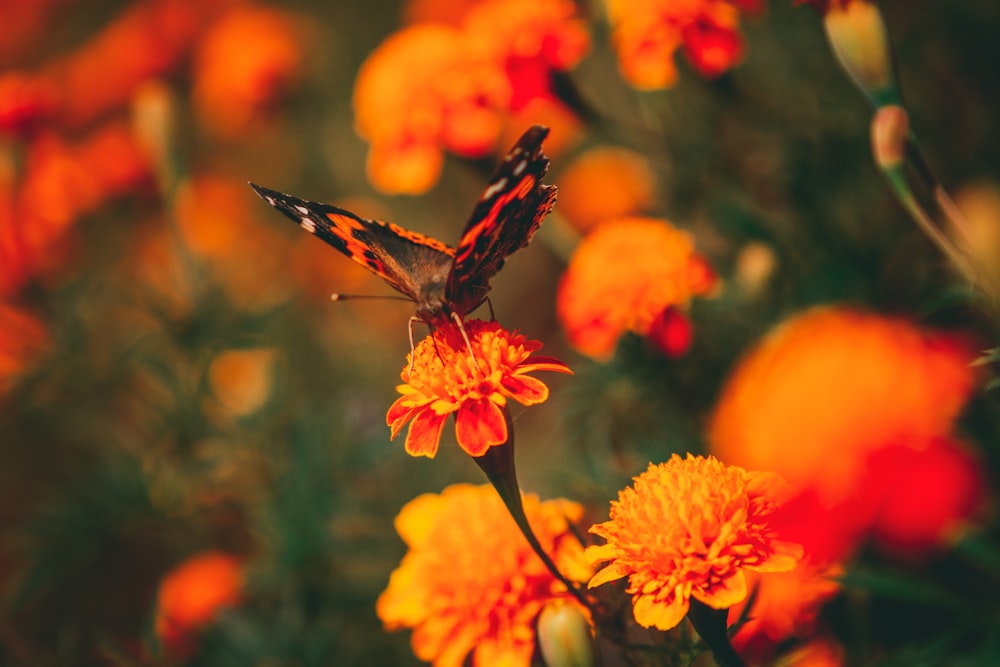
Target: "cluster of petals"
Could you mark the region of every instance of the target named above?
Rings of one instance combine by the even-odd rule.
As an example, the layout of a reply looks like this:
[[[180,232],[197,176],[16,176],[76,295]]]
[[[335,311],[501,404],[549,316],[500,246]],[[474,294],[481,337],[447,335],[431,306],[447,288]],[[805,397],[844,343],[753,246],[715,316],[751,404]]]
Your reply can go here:
[[[412,645],[417,657],[438,667],[460,667],[471,653],[471,664],[529,667],[536,644],[535,622],[547,604],[577,604],[565,587],[548,570],[524,538],[493,487],[461,484],[448,487],[441,494],[425,494],[409,502],[396,517],[395,527],[409,549],[376,603],[376,612],[387,629],[413,628]],[[584,582],[592,573],[583,559],[583,548],[569,526],[583,515],[582,505],[565,500],[540,501],[535,495],[523,495],[524,511],[543,549],[569,579]]]
[[[693,296],[711,294],[718,284],[718,278],[703,256],[696,252],[690,234],[675,228],[665,221],[651,218],[629,217],[602,223],[583,240],[575,251],[559,285],[557,299],[557,314],[571,344],[583,353],[596,358],[607,358],[613,353],[618,340],[627,331],[650,337],[665,351],[671,354],[682,352],[684,339],[679,346],[672,338],[677,328],[686,333],[687,319],[680,311],[686,307]]]
[[[745,49],[743,38],[739,31],[740,11],[758,11],[762,5],[759,0],[605,0],[609,21],[622,75],[632,85],[640,89],[658,89],[672,86],[678,78],[674,55],[680,49],[697,72],[707,77],[719,76],[742,61]]]
[[[744,600],[748,594],[746,571],[776,572],[792,570],[802,556],[801,546],[779,540],[768,523],[788,492],[782,480],[772,473],[750,472],[735,466],[728,466],[713,457],[675,456],[665,463],[651,465],[611,503],[610,520],[593,526],[590,531],[607,540],[603,545],[588,547],[585,554],[590,564],[606,563],[589,582],[590,588],[627,577],[635,619],[642,626],[667,630],[676,626],[688,612],[692,598],[716,609],[728,608]]]
[[[532,100],[552,96],[551,73],[573,68],[589,47],[589,36],[574,4],[568,0],[485,0],[472,4],[457,25],[429,21],[411,24],[390,36],[369,57],[359,71],[354,91],[354,105],[357,131],[370,143],[367,165],[369,181],[380,190],[392,193],[418,194],[426,191],[438,180],[445,150],[470,159],[484,157],[496,148],[510,114],[528,105]]]
[[[955,336],[921,329],[907,320],[883,316],[848,307],[821,307],[804,312],[777,327],[747,354],[724,386],[708,434],[713,453],[737,465],[778,472],[799,491],[787,505],[780,522],[819,559],[840,559],[849,554],[859,540],[875,528],[895,543],[928,543],[942,537],[975,510],[982,491],[974,457],[953,433],[953,423],[975,385],[971,351]]]
[[[541,348],[541,343],[504,329],[496,322],[469,320],[464,323],[468,344],[459,326],[454,324],[439,328],[415,347],[401,373],[404,384],[396,386],[400,396],[389,409],[386,419],[394,439],[408,423],[409,429],[405,444],[406,451],[413,456],[435,456],[445,423],[450,415],[455,415],[457,442],[471,456],[481,456],[492,446],[503,444],[508,440],[506,406],[509,398],[527,406],[544,402],[549,397],[546,385],[528,374],[542,370],[570,373],[569,368],[557,359],[531,355]]]
[[[225,608],[238,605],[242,598],[244,579],[244,564],[242,560],[232,555],[217,551],[198,553],[179,565],[165,576],[159,587],[155,619],[155,631],[164,648],[173,655],[180,657],[188,656],[195,648],[198,633],[211,623],[214,618]]]

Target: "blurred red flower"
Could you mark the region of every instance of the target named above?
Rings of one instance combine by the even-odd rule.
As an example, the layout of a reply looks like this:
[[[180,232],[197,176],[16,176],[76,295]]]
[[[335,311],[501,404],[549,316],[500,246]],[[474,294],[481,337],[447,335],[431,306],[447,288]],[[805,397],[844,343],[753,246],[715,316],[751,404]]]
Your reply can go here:
[[[745,49],[743,38],[739,31],[740,11],[754,11],[761,8],[759,0],[605,0],[609,20],[622,74],[630,84],[640,89],[652,89],[670,87],[676,82],[677,76],[674,54],[679,48],[695,69],[703,76],[716,77],[735,66],[742,60]]]
[[[684,352],[690,339],[689,323],[682,311],[692,297],[711,293],[718,286],[718,278],[705,259],[695,251],[691,237],[662,220],[635,217],[609,221],[598,226],[577,248],[560,283],[557,298],[557,314],[569,340],[580,352],[596,358],[607,358],[612,354],[619,338],[627,331],[649,337],[664,353],[676,355]]]
[[[784,507],[778,520],[788,537],[804,544],[813,560],[844,559],[869,532],[916,545],[939,539],[959,520],[968,516],[980,497],[971,460],[947,444],[953,421],[975,385],[970,352],[956,337],[922,330],[910,323],[841,306],[812,309],[782,324],[751,351],[728,380],[715,411],[709,434],[712,450],[723,459],[739,465],[778,472],[799,489],[799,496]],[[930,486],[911,487],[916,480],[929,481],[928,473],[936,468]],[[910,505],[904,512],[897,511],[900,504]]]
[[[82,140],[70,142],[50,133],[41,134],[27,145],[23,169],[18,179],[13,173],[0,173],[0,294],[8,294],[61,263],[64,257],[60,249],[70,227],[80,216],[94,211],[107,201],[151,182],[151,173],[147,158],[124,123],[111,123],[96,130]]]
[[[234,556],[215,551],[195,555],[179,565],[164,577],[160,584],[155,615],[155,631],[164,648],[172,655],[183,657],[189,656],[195,649],[198,633],[209,625],[221,610],[238,604],[242,596],[244,573],[244,563]]]

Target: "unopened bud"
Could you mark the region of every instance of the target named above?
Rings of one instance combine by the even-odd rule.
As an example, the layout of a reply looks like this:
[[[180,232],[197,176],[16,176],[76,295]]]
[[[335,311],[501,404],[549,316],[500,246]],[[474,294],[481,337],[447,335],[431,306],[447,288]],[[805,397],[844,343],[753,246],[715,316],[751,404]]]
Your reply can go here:
[[[544,608],[539,616],[537,633],[540,650],[545,664],[549,667],[594,667],[594,642],[589,620],[583,611],[574,604],[560,602],[550,604]]]
[[[876,164],[883,170],[893,169],[901,166],[905,158],[905,152],[909,134],[909,120],[907,112],[900,106],[890,105],[879,108],[872,119],[871,128],[871,140],[873,153]]]
[[[899,102],[894,76],[888,35],[879,7],[870,0],[842,0],[838,2],[823,3],[821,10],[828,39],[840,64],[855,83],[876,107]]]

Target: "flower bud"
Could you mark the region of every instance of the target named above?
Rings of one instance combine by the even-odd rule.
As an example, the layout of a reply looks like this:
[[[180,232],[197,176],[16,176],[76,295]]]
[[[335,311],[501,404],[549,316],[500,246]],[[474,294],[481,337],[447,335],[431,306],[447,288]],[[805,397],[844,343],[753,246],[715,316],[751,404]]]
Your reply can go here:
[[[538,621],[538,642],[544,662],[548,667],[591,667],[595,664],[594,657],[594,642],[589,621],[584,613],[578,606],[561,602],[548,604],[541,612]]]
[[[895,81],[888,35],[881,13],[877,5],[870,0],[841,0],[824,3],[820,6],[828,39],[840,64],[854,82],[876,107],[900,102]]]
[[[903,164],[905,157],[905,152],[909,131],[909,120],[907,112],[901,107],[896,105],[888,105],[878,109],[873,117],[871,125],[871,140],[874,159],[880,169],[885,170],[897,168]]]

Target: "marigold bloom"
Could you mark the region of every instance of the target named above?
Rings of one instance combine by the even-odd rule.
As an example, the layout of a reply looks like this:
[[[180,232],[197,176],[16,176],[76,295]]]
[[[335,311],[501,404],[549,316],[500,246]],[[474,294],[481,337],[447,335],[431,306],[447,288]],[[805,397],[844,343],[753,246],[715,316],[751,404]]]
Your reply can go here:
[[[276,352],[273,348],[228,349],[215,357],[209,365],[208,374],[208,383],[217,402],[217,408],[221,414],[230,417],[239,417],[250,414],[263,406],[270,396],[275,368]]]
[[[757,10],[761,4],[754,0],[605,0],[622,74],[629,83],[640,89],[670,88],[678,78],[673,54],[680,48],[699,74],[708,77],[718,76],[739,63],[744,53],[743,39],[739,31],[740,10]]]
[[[508,441],[508,428],[503,410],[509,398],[527,406],[544,402],[549,397],[546,384],[527,374],[541,370],[572,373],[561,361],[550,357],[532,356],[543,345],[518,333],[506,331],[496,322],[469,320],[464,325],[470,342],[467,346],[459,328],[454,325],[439,328],[415,347],[401,373],[403,383],[396,388],[401,395],[386,413],[393,440],[406,424],[410,424],[404,448],[412,455],[432,457],[436,454],[440,437],[448,416],[455,414],[457,443],[471,456],[482,456],[489,447]]]
[[[649,336],[661,319],[681,316],[677,308],[685,308],[692,296],[708,294],[717,287],[717,277],[702,256],[695,252],[690,235],[671,226],[665,221],[646,218],[625,218],[603,223],[583,240],[576,250],[560,283],[557,298],[557,313],[569,340],[580,351],[597,359],[611,356],[619,338],[628,330],[642,336]],[[664,322],[661,331],[669,334],[668,342],[676,340],[677,322]]]
[[[530,666],[535,645],[535,623],[542,609],[554,601],[576,606],[576,600],[550,572],[527,543],[493,487],[461,484],[448,487],[440,494],[425,494],[409,502],[399,513],[394,525],[409,549],[376,603],[376,612],[388,630],[413,627],[412,646],[417,657],[439,667],[460,667],[471,651],[473,665]],[[540,501],[535,494],[522,496],[525,512],[543,549],[570,580],[585,581],[592,573],[582,558],[582,546],[569,527],[584,514],[581,505],[565,500]]]
[[[368,176],[374,186],[386,192],[418,194],[431,188],[440,174],[444,150],[469,158],[482,158],[495,148],[509,116],[538,98],[552,98],[551,71],[573,67],[589,46],[588,37],[575,13],[575,5],[565,0],[485,0],[471,6],[459,24],[423,23],[410,25],[389,37],[371,54],[359,71],[354,92],[357,133],[369,141]]]
[[[826,307],[809,310],[781,325],[743,359],[724,387],[708,433],[712,452],[739,465],[776,471],[799,490],[799,496],[785,507],[781,523],[816,558],[843,558],[873,525],[890,489],[899,489],[905,466],[882,467],[880,476],[872,477],[873,456],[890,447],[904,447],[916,454],[928,450],[937,437],[948,435],[953,421],[974,386],[972,355],[955,337],[924,331],[909,322],[842,307]]]
[[[587,233],[603,221],[639,214],[653,206],[655,199],[655,180],[649,161],[640,154],[624,148],[607,146],[592,149],[581,155],[561,174],[557,184],[559,188],[559,212],[580,232]]]
[[[691,597],[715,609],[724,609],[743,601],[748,594],[745,571],[778,572],[792,570],[801,556],[801,546],[777,540],[769,525],[770,518],[783,501],[786,489],[778,476],[726,465],[713,457],[688,456],[683,460],[675,453],[668,462],[650,466],[611,503],[610,520],[593,526],[589,531],[606,539],[607,544],[588,547],[585,555],[590,564],[607,563],[588,583],[591,588],[628,576],[627,592],[632,595],[634,617],[641,626],[667,630],[676,626],[688,612]]]
[[[224,15],[210,27],[199,44],[195,55],[193,104],[205,126],[220,136],[237,137],[256,128],[272,109],[275,103],[291,86],[297,78],[301,68],[303,39],[291,15],[273,8],[249,6],[235,8]]]
[[[235,557],[221,552],[212,551],[199,554],[189,559],[170,572],[162,581],[159,588],[155,620],[156,634],[167,650],[176,655],[185,656],[193,650],[197,633],[209,625],[222,608],[234,606],[240,602],[243,585],[243,563]]]

